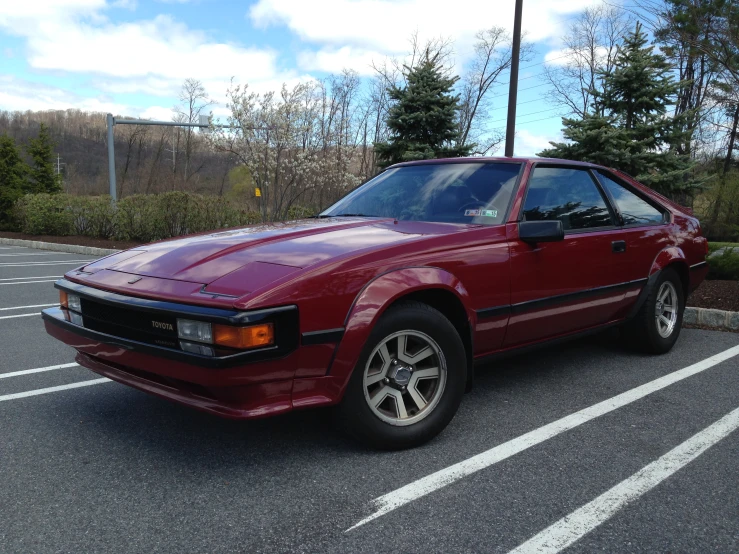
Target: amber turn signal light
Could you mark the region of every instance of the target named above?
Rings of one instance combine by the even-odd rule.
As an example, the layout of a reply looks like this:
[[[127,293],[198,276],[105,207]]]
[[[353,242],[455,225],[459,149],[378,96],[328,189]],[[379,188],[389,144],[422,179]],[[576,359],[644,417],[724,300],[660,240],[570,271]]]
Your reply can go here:
[[[59,293],[60,297],[60,306],[64,308],[68,308],[68,296],[66,292],[61,290],[60,291]]]
[[[245,349],[274,344],[274,327],[272,323],[242,327],[236,327],[217,324],[213,325],[213,343],[224,346],[240,349]]]

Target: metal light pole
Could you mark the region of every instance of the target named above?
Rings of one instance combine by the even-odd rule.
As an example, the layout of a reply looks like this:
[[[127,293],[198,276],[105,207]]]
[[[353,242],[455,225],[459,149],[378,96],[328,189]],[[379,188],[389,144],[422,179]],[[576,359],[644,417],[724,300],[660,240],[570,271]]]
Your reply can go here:
[[[115,125],[147,125],[177,127],[194,127],[204,129],[210,128],[210,121],[209,116],[200,115],[198,123],[171,122],[146,120],[115,118],[110,112],[107,116],[107,128],[109,179],[109,192],[112,199],[112,203],[115,204],[117,196],[115,165],[114,136],[113,130]],[[234,129],[239,127],[234,125],[214,125],[215,128],[228,129]]]
[[[115,171],[114,135],[113,130],[115,123],[113,115],[109,113],[107,115],[107,138],[108,144],[109,178],[109,192],[113,203],[115,203],[117,198],[116,176]]]
[[[511,68],[509,86],[507,123],[506,135],[505,152],[505,157],[512,157],[514,152],[515,128],[519,65],[521,34],[522,4],[523,0],[516,0],[515,9],[513,38]]]

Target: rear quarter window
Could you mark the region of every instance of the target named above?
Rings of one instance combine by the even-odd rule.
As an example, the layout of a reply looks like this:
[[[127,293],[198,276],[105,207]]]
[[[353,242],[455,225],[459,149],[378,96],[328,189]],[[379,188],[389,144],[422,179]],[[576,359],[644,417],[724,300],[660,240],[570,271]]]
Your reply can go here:
[[[604,188],[608,191],[621,214],[625,225],[639,225],[660,224],[666,222],[666,215],[664,211],[657,208],[634,193],[629,190],[623,185],[615,180],[609,175],[601,171],[597,171],[598,177]]]

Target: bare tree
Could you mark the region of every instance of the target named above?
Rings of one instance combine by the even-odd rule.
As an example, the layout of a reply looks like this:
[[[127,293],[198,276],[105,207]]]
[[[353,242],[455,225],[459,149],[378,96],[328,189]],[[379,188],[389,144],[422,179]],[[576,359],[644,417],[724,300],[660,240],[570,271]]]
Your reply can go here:
[[[459,145],[477,144],[475,153],[484,155],[498,146],[504,137],[501,133],[488,130],[485,124],[491,105],[488,92],[496,83],[501,75],[510,69],[512,57],[512,36],[502,27],[492,27],[476,34],[476,41],[474,45],[474,56],[460,82],[460,109],[458,122],[459,128]],[[523,40],[519,56],[522,61],[529,61],[533,54],[533,45]]]
[[[173,108],[175,115],[175,121],[180,121],[191,124],[198,122],[200,117],[208,107],[215,103],[209,97],[201,81],[191,78],[187,78],[183,84],[180,92],[179,99],[181,103]],[[191,165],[194,127],[186,127],[183,132],[184,136],[184,152],[185,156],[184,167],[184,182],[187,183],[193,174],[198,171],[191,171]]]
[[[586,8],[578,18],[571,23],[563,39],[564,61],[556,65],[545,65],[543,78],[550,86],[548,97],[551,102],[562,109],[563,115],[571,115],[580,117],[598,108],[593,105],[593,91],[600,88],[603,75],[611,73],[621,39],[632,24],[632,18],[621,8],[607,4],[602,4],[597,6]]]

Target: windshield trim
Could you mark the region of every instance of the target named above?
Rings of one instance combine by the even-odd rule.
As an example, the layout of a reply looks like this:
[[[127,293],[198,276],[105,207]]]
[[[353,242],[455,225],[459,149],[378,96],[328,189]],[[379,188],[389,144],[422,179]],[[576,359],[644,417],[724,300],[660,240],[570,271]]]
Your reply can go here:
[[[336,205],[357,190],[386,172],[393,169],[399,169],[404,167],[421,166],[446,165],[464,163],[485,165],[494,164],[515,164],[519,165],[519,171],[511,193],[505,213],[500,223],[495,225],[504,225],[508,223],[512,207],[520,187],[523,174],[525,169],[528,165],[526,161],[517,160],[495,159],[480,159],[479,161],[473,158],[458,158],[460,159],[440,160],[422,160],[410,162],[403,162],[387,167],[348,192],[314,217],[317,218],[336,217],[326,213],[331,207]],[[448,224],[470,226],[485,226],[485,224],[477,223],[478,224],[453,222],[443,222]]]

